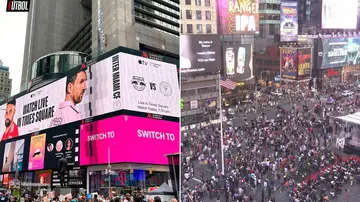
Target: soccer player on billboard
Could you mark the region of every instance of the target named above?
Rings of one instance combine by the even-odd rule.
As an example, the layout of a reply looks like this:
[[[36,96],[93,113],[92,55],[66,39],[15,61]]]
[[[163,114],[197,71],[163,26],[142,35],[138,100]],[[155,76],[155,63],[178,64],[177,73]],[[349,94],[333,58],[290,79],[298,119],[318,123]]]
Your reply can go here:
[[[16,110],[16,100],[14,99],[10,101],[9,101],[6,106],[5,117],[5,127],[6,127],[3,135],[1,141],[7,140],[19,136],[18,127],[14,122],[14,117]]]
[[[66,86],[66,91],[65,100],[59,104],[59,106],[54,116],[51,121],[50,126],[51,127],[60,125],[76,121],[82,119],[82,114],[75,107],[75,105],[80,103],[82,100],[87,87],[86,83],[87,79],[87,76],[85,71],[83,70],[78,71],[75,75],[69,76],[67,77]]]

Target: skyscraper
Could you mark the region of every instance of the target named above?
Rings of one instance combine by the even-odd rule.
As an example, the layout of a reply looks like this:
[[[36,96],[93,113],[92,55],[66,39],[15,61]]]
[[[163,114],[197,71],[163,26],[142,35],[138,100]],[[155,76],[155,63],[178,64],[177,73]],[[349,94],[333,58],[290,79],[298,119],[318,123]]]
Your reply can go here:
[[[12,79],[8,78],[10,77],[9,67],[3,66],[3,63],[0,59],[0,100],[2,100],[9,96],[11,94],[12,86]]]
[[[179,7],[179,2],[176,0],[152,1],[148,0],[136,0],[132,1],[124,0],[94,0],[66,1],[34,0],[31,5],[28,20],[24,56],[23,71],[21,81],[21,90],[27,89],[31,76],[31,67],[36,60],[45,55],[63,50],[70,51],[79,51],[90,54],[95,57],[115,48],[121,46],[165,56],[177,58],[179,50],[179,20],[180,16]]]
[[[136,0],[132,1],[126,0],[92,0],[92,54],[99,55],[120,46],[128,47],[133,49],[152,52],[171,57],[178,57],[179,47],[179,29],[180,25],[179,20],[180,16],[178,0],[165,0],[161,1],[141,0]]]
[[[31,66],[37,59],[47,54],[60,51],[63,47],[70,39],[91,17],[91,9],[78,1],[64,1],[42,0],[31,0],[30,10],[28,14],[26,37],[25,42],[23,63],[21,81],[21,91],[26,89],[31,77]]]

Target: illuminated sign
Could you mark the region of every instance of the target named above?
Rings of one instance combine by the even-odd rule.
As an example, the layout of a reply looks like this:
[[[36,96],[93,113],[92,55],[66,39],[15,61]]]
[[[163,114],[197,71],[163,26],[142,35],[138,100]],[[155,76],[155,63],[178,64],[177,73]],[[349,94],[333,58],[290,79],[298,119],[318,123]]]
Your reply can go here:
[[[220,29],[222,34],[259,34],[259,0],[219,0],[218,3],[219,8],[220,24],[221,25]]]

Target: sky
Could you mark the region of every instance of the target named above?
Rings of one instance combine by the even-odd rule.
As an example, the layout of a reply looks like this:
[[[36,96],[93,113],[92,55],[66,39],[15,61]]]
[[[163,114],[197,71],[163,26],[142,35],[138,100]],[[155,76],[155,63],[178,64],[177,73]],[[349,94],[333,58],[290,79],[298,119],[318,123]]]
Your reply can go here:
[[[22,69],[24,49],[27,18],[27,12],[6,12],[6,0],[0,0],[0,60],[2,60],[4,66],[9,67],[10,75],[11,80],[12,78],[12,96],[20,91],[20,86]]]

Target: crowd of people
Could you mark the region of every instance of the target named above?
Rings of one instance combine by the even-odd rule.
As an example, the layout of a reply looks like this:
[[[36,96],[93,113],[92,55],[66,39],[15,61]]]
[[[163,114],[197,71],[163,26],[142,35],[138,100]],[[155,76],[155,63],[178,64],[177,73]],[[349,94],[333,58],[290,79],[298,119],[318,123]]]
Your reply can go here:
[[[357,110],[355,98],[336,98],[335,102],[328,104],[327,99],[341,93],[342,88],[334,87],[331,94],[314,92],[298,85],[296,88],[278,89],[275,95],[261,95],[245,107],[229,106],[235,108],[235,114],[224,114],[228,117],[232,117],[233,121],[223,122],[224,171],[222,170],[220,125],[216,124],[183,131],[182,201],[187,202],[200,201],[207,197],[221,201],[275,201],[274,192],[287,192],[290,201],[311,201],[316,198],[322,202],[328,198],[337,196],[338,185],[348,182],[344,179],[360,179],[359,164],[356,160],[344,161],[342,152],[334,148],[334,142],[337,132],[344,129],[345,125],[332,117],[351,112],[342,108],[346,102],[346,109]],[[298,183],[315,173],[334,166],[337,168],[318,179],[313,179],[299,185]],[[345,169],[338,169],[339,166],[348,170],[355,169],[344,174]],[[275,111],[273,118],[270,111]],[[201,175],[200,179],[194,178]]]
[[[132,196],[130,193],[125,194],[127,195],[122,195],[110,198],[105,198],[101,197],[96,194],[94,194],[93,198],[89,199],[86,198],[86,196],[63,197],[62,198],[59,194],[58,196],[50,197],[44,196],[42,197],[38,195],[26,195],[23,199],[24,202],[178,202],[177,198],[172,198],[172,199],[168,201],[164,201],[158,196],[145,198],[145,196],[144,195],[136,194]],[[4,193],[0,195],[0,202],[17,202],[18,198],[8,193]]]

